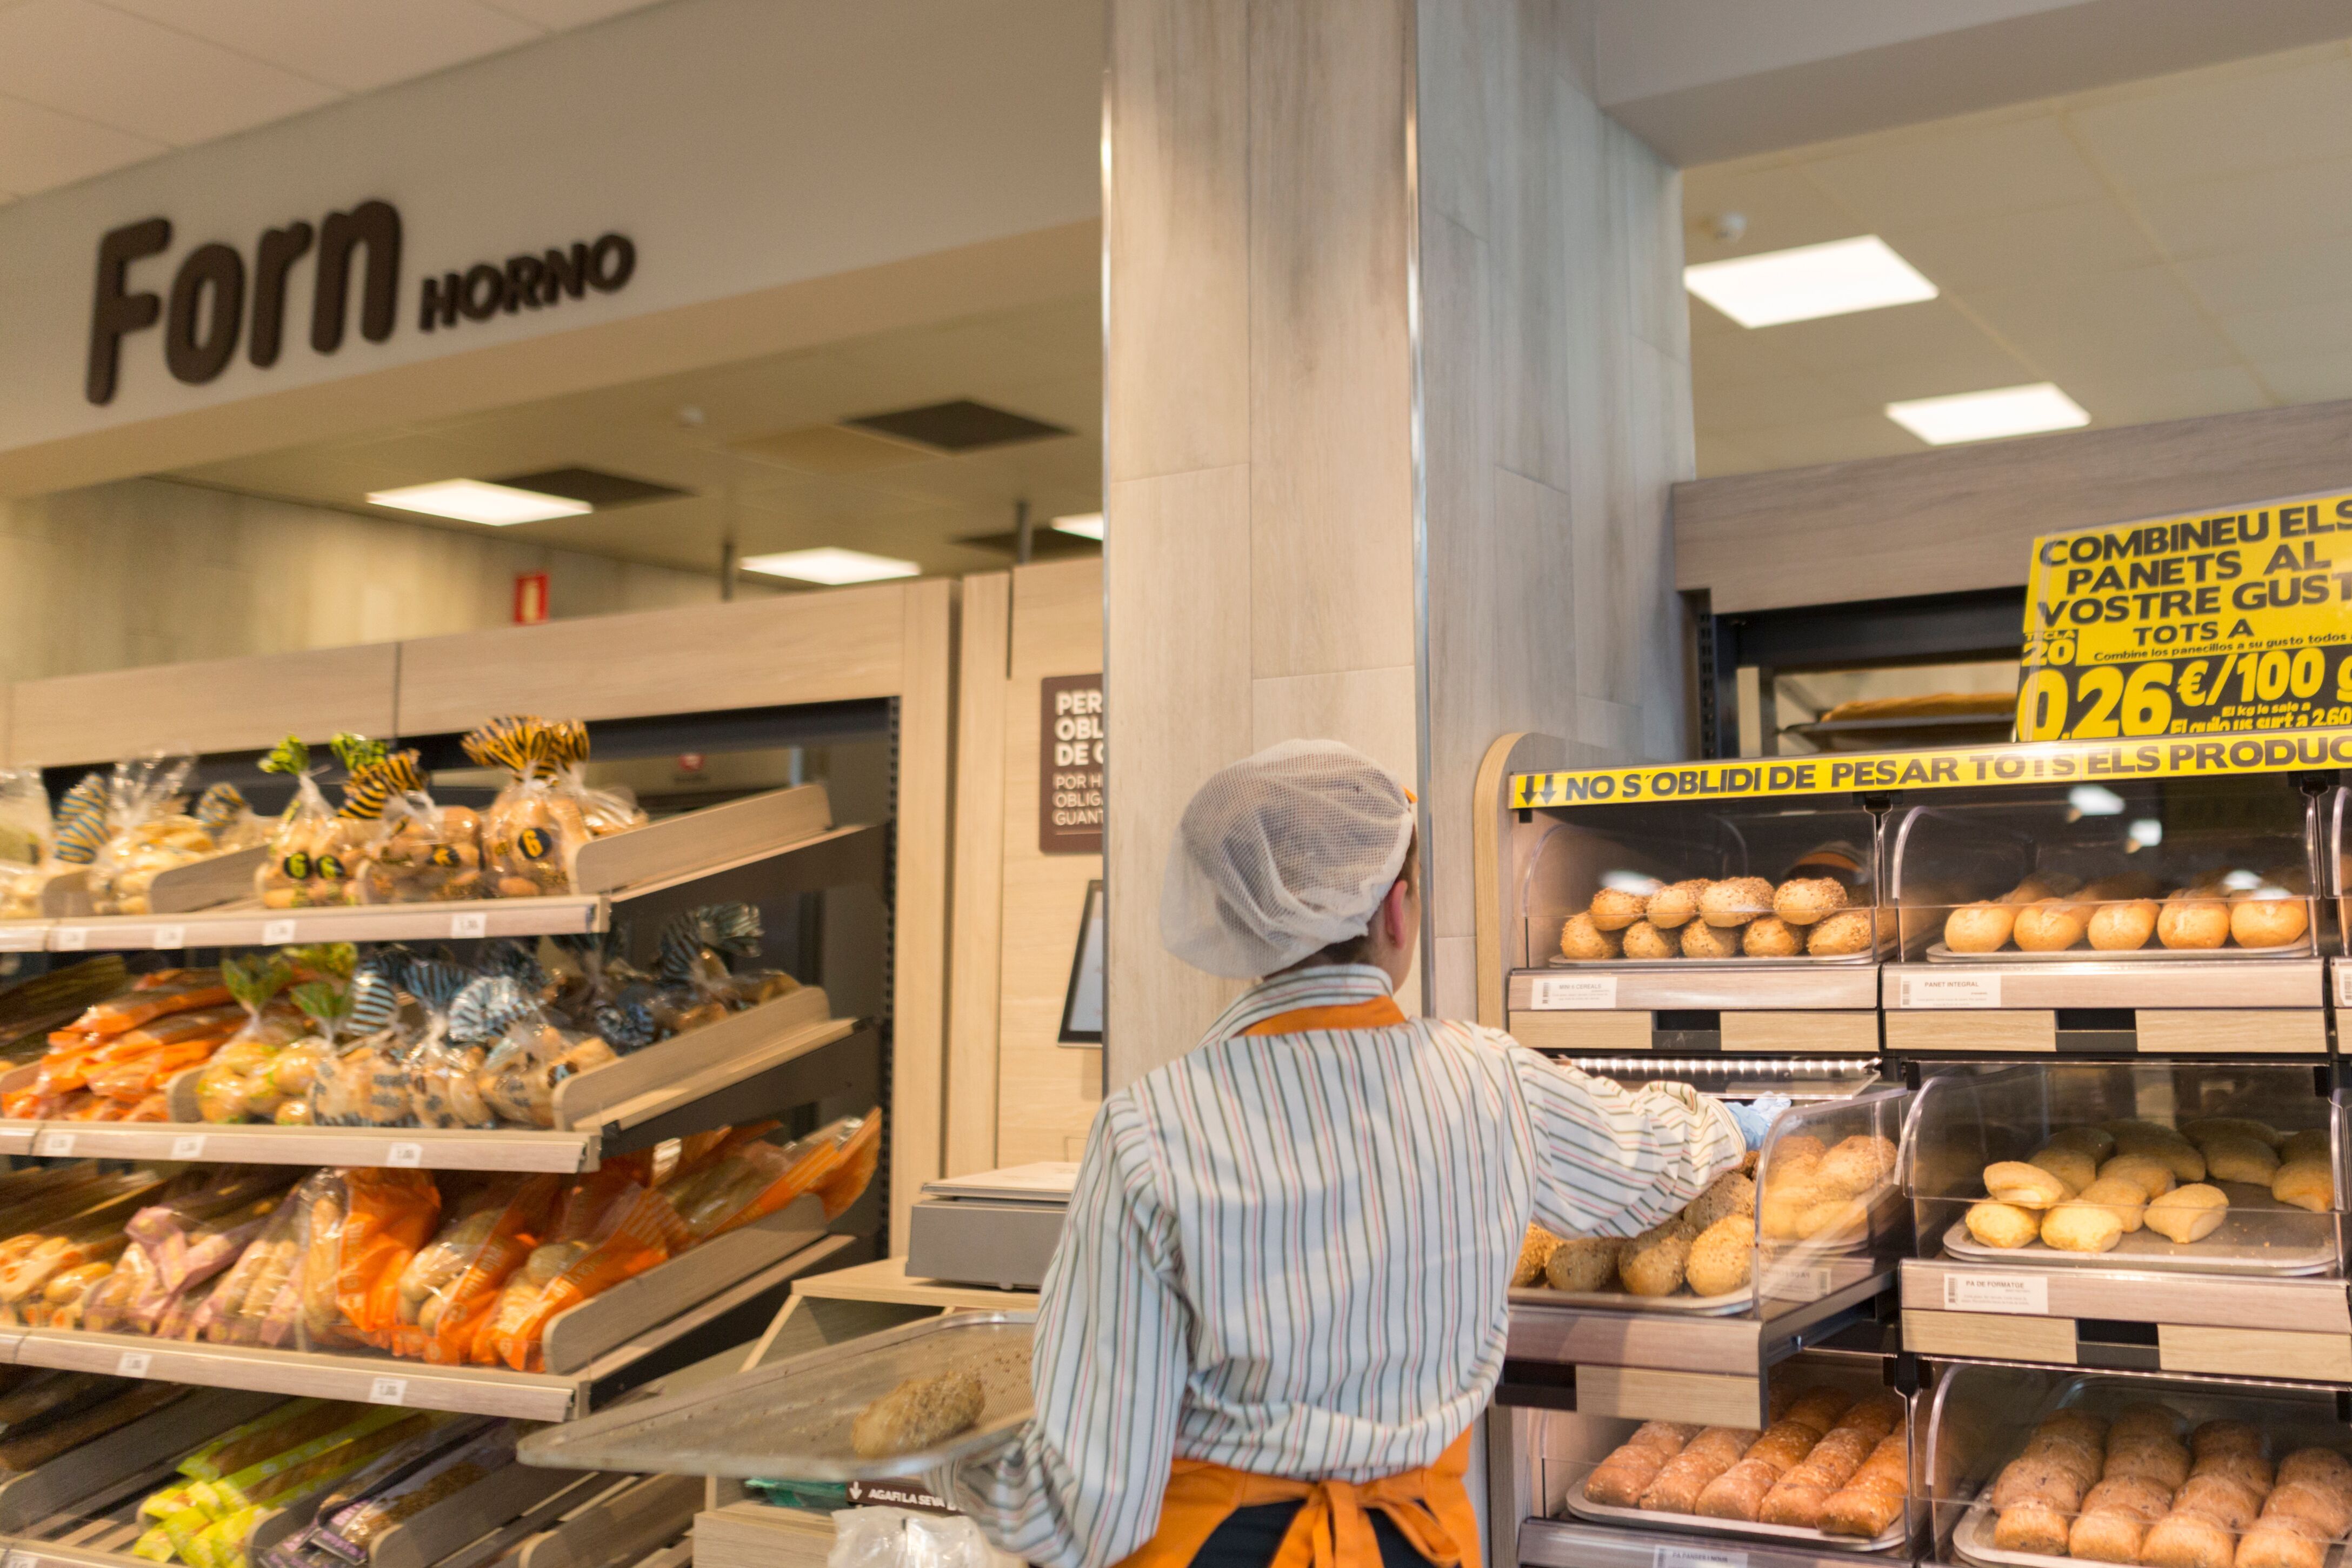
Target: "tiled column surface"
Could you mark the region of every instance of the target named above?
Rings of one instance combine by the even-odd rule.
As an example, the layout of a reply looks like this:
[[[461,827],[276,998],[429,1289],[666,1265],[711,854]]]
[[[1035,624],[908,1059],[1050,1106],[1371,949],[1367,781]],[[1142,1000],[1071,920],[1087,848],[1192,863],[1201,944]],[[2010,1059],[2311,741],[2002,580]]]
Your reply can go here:
[[[1674,754],[1681,728],[1680,632],[1666,552],[1665,486],[1690,470],[1675,174],[1591,106],[1577,47],[1590,22],[1581,5],[1528,0],[1110,0],[1105,214],[1108,253],[1107,653],[1109,697],[1110,1078],[1118,1085],[1184,1051],[1233,990],[1168,958],[1158,943],[1158,888],[1173,821],[1199,781],[1225,763],[1284,737],[1327,735],[1353,743],[1424,790],[1438,1007],[1472,1010],[1469,789],[1480,752],[1503,729],[1540,728],[1575,739],[1594,758]],[[1427,456],[1416,468],[1416,396]]]

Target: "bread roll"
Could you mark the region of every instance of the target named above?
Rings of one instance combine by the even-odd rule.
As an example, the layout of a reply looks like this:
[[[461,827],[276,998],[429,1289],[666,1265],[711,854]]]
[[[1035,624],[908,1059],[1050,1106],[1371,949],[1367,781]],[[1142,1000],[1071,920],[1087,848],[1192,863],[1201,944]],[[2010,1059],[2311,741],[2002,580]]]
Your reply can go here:
[[[1947,917],[1943,937],[1945,946],[1953,953],[1981,954],[1995,952],[2009,945],[2018,910],[2013,905],[1993,903],[1977,903],[1955,908]]]
[[[1623,957],[1642,960],[1666,959],[1680,956],[1679,941],[1647,920],[1641,920],[1627,927],[1621,936],[1621,948]]]
[[[1634,1295],[1653,1297],[1669,1295],[1682,1286],[1693,1239],[1686,1228],[1670,1222],[1627,1240],[1618,1264],[1619,1278],[1626,1290]]]
[[[1706,1486],[1699,1495],[1696,1511],[1703,1516],[1753,1522],[1758,1517],[1764,1500],[1779,1478],[1779,1471],[1761,1460],[1744,1458]]]
[[[2075,1189],[2046,1168],[2027,1162],[2003,1161],[1987,1166],[1982,1176],[1989,1195],[1997,1201],[2029,1208],[2044,1208],[2074,1196]]]
[[[2210,1473],[2191,1475],[2174,1496],[2172,1511],[2201,1514],[2235,1534],[2251,1525],[2260,1510],[2262,1499],[2254,1490],[2227,1475]]]
[[[1694,921],[1681,927],[1679,944],[1684,957],[1697,959],[1723,959],[1740,956],[1739,932],[1736,927],[1721,928],[1703,921]]]
[[[2148,1568],[2231,1568],[2234,1546],[2229,1531],[2199,1514],[2173,1512],[2150,1528],[2142,1545],[2139,1562]]]
[[[2229,932],[2239,946],[2251,949],[2275,948],[2301,941],[2308,927],[2307,907],[2304,900],[2259,890],[2237,895],[2230,904]]]
[[[2139,1520],[2144,1524],[2152,1524],[2170,1510],[2171,1490],[2144,1477],[2126,1476],[2105,1479],[2084,1494],[2081,1507],[2084,1512],[2103,1511],[2126,1513]]]
[[[1846,909],[1831,915],[1811,927],[1806,946],[1808,954],[1823,956],[1844,956],[1871,951],[1875,940],[1873,913],[1868,909]]]
[[[2176,1243],[2189,1243],[2206,1237],[2219,1228],[2226,1217],[2228,1198],[2218,1188],[2200,1183],[2179,1187],[2153,1200],[2144,1214],[2147,1226]]]
[[[2077,1493],[2087,1492],[2102,1477],[2105,1460],[2099,1443],[2068,1434],[2037,1434],[2030,1439],[2021,1458],[2059,1469],[2070,1478]]]
[[[2078,906],[2050,899],[2018,910],[2012,928],[2012,938],[2021,950],[2032,952],[2055,952],[2073,947],[2084,939],[2086,925]]]
[[[2113,1154],[2116,1145],[2114,1134],[2101,1127],[2080,1125],[2061,1129],[2051,1135],[2044,1147],[2074,1147],[2089,1155],[2095,1161],[2104,1161]]]
[[[2177,1184],[2171,1166],[2164,1161],[2144,1153],[2114,1155],[2098,1167],[2099,1179],[2129,1185],[2140,1192],[2144,1201],[2170,1192]]]
[[[2246,1136],[2222,1136],[2210,1139],[2202,1147],[2210,1180],[2232,1181],[2268,1186],[2281,1165],[2274,1150],[2268,1143]]]
[[[2160,906],[2153,900],[2137,899],[2126,902],[2102,904],[2093,912],[2087,925],[2087,936],[2092,948],[2104,951],[2128,951],[2144,947],[2156,930]]]
[[[1858,1432],[1868,1439],[1863,1457],[1867,1458],[1867,1445],[1874,1445],[1902,1426],[1906,1409],[1902,1398],[1890,1391],[1871,1396],[1859,1402],[1839,1419],[1835,1432]]]
[[[1696,1512],[1699,1496],[1706,1487],[1729,1469],[1759,1434],[1739,1429],[1707,1427],[1663,1466],[1656,1479],[1642,1496],[1637,1506],[1645,1511]]]
[[[2101,1177],[2084,1186],[2077,1201],[2101,1207],[2116,1216],[2125,1235],[2142,1229],[2147,1194],[2137,1184],[2119,1178]]]
[[[987,1400],[980,1377],[969,1371],[955,1371],[930,1376],[908,1378],[865,1407],[853,1421],[850,1440],[853,1451],[861,1458],[875,1458],[918,1452],[938,1446],[979,1422]]]
[[[1727,879],[1711,883],[1699,897],[1699,915],[1709,925],[1725,928],[1738,927],[1759,916],[1772,914],[1774,891],[1771,883],[1762,878],[1750,876]]]
[[[1661,930],[1678,929],[1696,916],[1700,897],[1709,884],[1706,879],[1693,879],[1668,884],[1652,894],[1645,906],[1645,917],[1652,925]]]
[[[1703,1231],[1718,1220],[1732,1215],[1754,1215],[1757,1189],[1752,1178],[1734,1170],[1718,1175],[1698,1197],[1682,1211],[1681,1218],[1695,1231]]]
[[[1545,1271],[1546,1280],[1554,1290],[1580,1292],[1606,1291],[1614,1284],[1623,1241],[1612,1238],[1574,1238],[1563,1239],[1548,1257]]]
[[[1775,915],[1766,915],[1754,920],[1742,929],[1741,950],[1750,957],[1784,957],[1799,956],[1804,952],[1804,932],[1801,927],[1792,926]]]
[[[2087,1187],[2098,1177],[2097,1163],[2088,1153],[2070,1146],[2052,1145],[2036,1153],[2028,1162],[2050,1172],[2077,1192]]]
[[[2329,1161],[2332,1157],[2330,1136],[2326,1128],[2315,1128],[2297,1131],[2284,1137],[2279,1150],[2283,1163],[2291,1163],[2302,1160]]]
[[[1561,1239],[1532,1224],[1527,1230],[1520,1253],[1516,1262],[1510,1282],[1513,1288],[1524,1288],[1533,1285],[1543,1277],[1546,1266],[1551,1255],[1560,1246]]]
[[[1653,1420],[1643,1422],[1627,1440],[1626,1446],[1651,1448],[1666,1457],[1678,1453],[1705,1429],[1701,1425]]]
[[[2133,1514],[2116,1511],[2084,1510],[2072,1523],[2065,1551],[2072,1557],[2118,1564],[2136,1563],[2148,1524]]]
[[[1810,1134],[1787,1133],[1777,1136],[1772,1145],[1773,1169],[1769,1173],[1771,1184],[1797,1176],[1801,1173],[1810,1180],[1810,1171],[1827,1155],[1827,1147],[1819,1137]]]
[[[2234,1560],[2235,1568],[2322,1568],[2326,1559],[2326,1545],[2284,1521],[2274,1521],[2265,1516],[2239,1541]]]
[[[2285,1142],[2285,1135],[2267,1123],[2251,1118],[2230,1116],[2193,1118],[2179,1126],[2179,1134],[2200,1147],[2214,1138],[2237,1137],[2255,1139],[2276,1150]]]
[[[1854,1197],[1869,1193],[1883,1184],[1893,1172],[1898,1150],[1891,1141],[1880,1136],[1858,1134],[1847,1137],[1827,1152],[1816,1168],[1813,1179],[1822,1189],[1825,1197]]]
[[[2067,1552],[2070,1526],[2067,1513],[2042,1501],[2021,1501],[1999,1511],[1995,1528],[1995,1544],[2001,1550],[2062,1556]]]
[[[2124,1407],[2110,1424],[2108,1442],[2111,1448],[2137,1439],[2156,1438],[2169,1442],[2179,1440],[2181,1419],[2168,1408],[2153,1401],[2138,1401]]]
[[[1776,1478],[1793,1469],[1806,1458],[1823,1435],[1817,1427],[1794,1418],[1794,1406],[1790,1416],[1772,1423],[1741,1458],[1743,1464],[1760,1463],[1771,1466]]]
[[[1802,1239],[1843,1244],[1864,1239],[1869,1231],[1869,1208],[1859,1197],[1828,1198],[1805,1209],[1798,1220],[1798,1236]]]
[[[2102,1479],[2138,1478],[2162,1488],[2168,1497],[2187,1479],[2191,1460],[2186,1448],[2176,1440],[2140,1438],[2113,1446],[2105,1456]]]
[[[1618,888],[1605,887],[1595,894],[1591,903],[1589,913],[1593,925],[1602,932],[1621,931],[1643,917],[1650,894],[1635,893]]]
[[[2142,1154],[2165,1163],[2178,1182],[2193,1182],[2206,1179],[2206,1165],[2202,1155],[2186,1139],[2168,1130],[2149,1132],[2126,1130],[2116,1132],[2118,1155]]]
[[[2260,1429],[2246,1421],[2229,1418],[2215,1418],[2200,1424],[2189,1433],[2189,1447],[2193,1458],[2200,1459],[2221,1454],[2247,1454],[2258,1456],[2263,1452],[2263,1441]]]
[[[2274,1473],[2268,1460],[2258,1453],[2241,1451],[2212,1451],[2194,1458],[2191,1467],[2191,1479],[2209,1475],[2224,1477],[2248,1489],[2258,1500],[2267,1497],[2274,1489]]]
[[[1804,1218],[1824,1200],[1821,1190],[1806,1179],[1768,1186],[1759,1197],[1759,1219],[1761,1235],[1771,1239],[1795,1239],[1804,1236]]]
[[[1563,925],[1559,944],[1561,955],[1571,959],[1590,961],[1614,958],[1622,953],[1622,940],[1618,933],[1598,929],[1590,913],[1580,913],[1569,916]]]
[[[1670,1457],[1654,1449],[1626,1445],[1616,1450],[1588,1475],[1584,1489],[1586,1498],[1594,1503],[1611,1507],[1636,1507],[1643,1492],[1651,1486]]]
[[[1753,1216],[1734,1213],[1716,1221],[1692,1240],[1686,1259],[1685,1281],[1694,1295],[1706,1297],[1727,1294],[1748,1286],[1752,1277],[1755,1235]]]
[[[2352,1500],[2315,1479],[2299,1479],[2291,1480],[2282,1479],[2267,1499],[2263,1518],[2305,1523],[2332,1540],[2352,1526]]]
[[[1790,1406],[1784,1420],[1811,1431],[1817,1438],[1833,1428],[1839,1418],[1854,1406],[1852,1396],[1833,1388],[1822,1387],[1805,1391]]]
[[[1889,1531],[1904,1514],[1907,1500],[1907,1483],[1901,1480],[1865,1479],[1860,1477],[1832,1495],[1821,1511],[1818,1528],[1826,1533],[1872,1540]]]
[[[2207,897],[2190,897],[2183,891],[2168,895],[2159,914],[2157,929],[2158,940],[2166,948],[2179,950],[2216,949],[2223,946],[2230,936],[2231,909],[2227,903]]]
[[[1773,893],[1773,914],[1790,925],[1811,925],[1845,907],[1849,901],[1845,885],[1831,878],[1798,878],[1785,882]]]
[[[1799,1481],[1784,1477],[1767,1495],[1758,1517],[1762,1523],[1808,1529],[1818,1529],[1822,1511],[1834,1489],[1819,1483]]]
[[[2053,1437],[2064,1437],[2081,1445],[2095,1463],[2104,1447],[2108,1429],[2107,1422],[2085,1411],[2069,1407],[2052,1412],[2038,1422],[2029,1443]]]
[[[2040,1220],[2037,1213],[2002,1202],[1988,1201],[1974,1204],[1967,1210],[1963,1219],[1969,1232],[1981,1244],[2002,1249],[2017,1249],[2030,1245],[2040,1237]]]
[[[2352,1502],[2352,1461],[2336,1450],[2321,1448],[2309,1448],[2292,1452],[2279,1462],[2273,1484],[2305,1483],[2340,1493]]]
[[[1987,1497],[1990,1506],[1998,1510],[2030,1501],[2039,1501],[2068,1513],[2077,1509],[2085,1488],[2074,1466],[2046,1452],[2037,1455],[2023,1455],[2011,1460],[1997,1475]]]

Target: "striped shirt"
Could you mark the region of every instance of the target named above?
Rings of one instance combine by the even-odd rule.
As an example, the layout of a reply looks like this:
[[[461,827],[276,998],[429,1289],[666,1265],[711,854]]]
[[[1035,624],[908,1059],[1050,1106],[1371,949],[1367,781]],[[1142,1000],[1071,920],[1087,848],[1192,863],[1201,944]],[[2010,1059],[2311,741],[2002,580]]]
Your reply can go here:
[[[1002,1549],[1048,1568],[1103,1568],[1135,1551],[1154,1534],[1173,1457],[1304,1479],[1370,1480],[1428,1464],[1481,1413],[1498,1380],[1507,1345],[1508,1281],[1530,1219],[1558,1233],[1628,1235],[1663,1221],[1741,1156],[1744,1140],[1728,1113],[1685,1085],[1622,1089],[1550,1062],[1496,1030],[1418,1018],[1390,1027],[1244,1036],[1251,1025],[1304,1008],[1359,1004],[1389,995],[1390,980],[1377,967],[1323,967],[1264,981],[1240,998],[1192,1052],[1104,1101],[1089,1134],[1061,1240],[1044,1283],[1032,1364],[1037,1416],[1013,1440],[965,1463],[950,1479],[954,1500]]]

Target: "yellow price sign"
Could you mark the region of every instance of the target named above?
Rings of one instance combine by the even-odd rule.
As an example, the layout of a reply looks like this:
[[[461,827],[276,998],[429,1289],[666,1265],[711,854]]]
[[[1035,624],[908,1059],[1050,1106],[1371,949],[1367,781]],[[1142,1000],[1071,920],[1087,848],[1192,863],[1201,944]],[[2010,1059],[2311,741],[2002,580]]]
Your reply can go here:
[[[2017,733],[2020,741],[2108,739],[2352,725],[2352,491],[2047,536],[2035,539],[2027,599]]]

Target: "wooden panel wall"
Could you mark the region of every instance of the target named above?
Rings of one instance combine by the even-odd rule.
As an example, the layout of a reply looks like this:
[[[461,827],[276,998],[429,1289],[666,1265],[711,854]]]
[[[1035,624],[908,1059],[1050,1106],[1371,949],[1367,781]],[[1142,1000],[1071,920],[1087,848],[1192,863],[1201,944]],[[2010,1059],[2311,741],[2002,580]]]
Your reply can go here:
[[[1436,1010],[1459,1018],[1477,1007],[1473,788],[1483,755],[1499,734],[1525,729],[1565,737],[1568,767],[1613,766],[1684,755],[1681,610],[1671,581],[1668,489],[1693,466],[1678,174],[1595,106],[1583,78],[1579,8],[1433,0],[1417,7],[1423,402],[1426,455],[1428,844]]]
[[[2223,507],[2352,486],[2352,402],[2337,402],[1957,446],[1906,455],[1694,481],[1675,486],[1675,586],[1707,591],[1717,613],[2019,585],[2026,580],[2030,540],[2038,535],[2210,507]]]
[[[996,572],[965,577],[959,629],[957,749],[946,1099],[945,1173],[959,1176],[996,1167],[1000,988],[1005,812],[1003,752],[1013,592],[1011,573]]]
[[[290,732],[315,743],[344,729],[379,737],[394,733],[399,644],[388,643],[131,669],[17,683],[10,690],[12,715],[7,756],[15,762],[44,765],[97,764],[159,747],[179,747],[204,753],[266,749]]]
[[[1299,6],[1284,0],[1110,0],[1108,78],[1107,664],[1109,716],[1110,1078],[1117,1086],[1187,1051],[1234,988],[1168,956],[1159,945],[1159,886],[1171,833],[1185,802],[1209,773],[1264,745],[1301,735],[1330,735],[1365,748],[1408,780],[1417,778],[1410,313],[1411,199],[1406,162],[1413,0]]]

